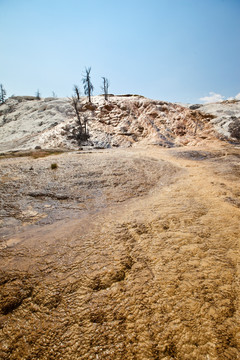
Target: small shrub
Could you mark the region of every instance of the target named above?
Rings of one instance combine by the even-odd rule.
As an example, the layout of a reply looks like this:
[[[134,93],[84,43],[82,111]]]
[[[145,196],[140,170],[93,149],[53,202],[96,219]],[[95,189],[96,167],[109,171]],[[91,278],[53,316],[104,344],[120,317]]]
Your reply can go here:
[[[57,169],[58,167],[57,163],[52,163],[51,165],[51,169]]]

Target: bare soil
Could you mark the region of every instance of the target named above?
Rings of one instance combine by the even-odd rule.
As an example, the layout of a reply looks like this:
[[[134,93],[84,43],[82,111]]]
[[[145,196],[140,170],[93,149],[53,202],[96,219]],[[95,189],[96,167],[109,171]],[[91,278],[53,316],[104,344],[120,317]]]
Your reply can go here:
[[[36,159],[25,157],[0,160],[1,206],[0,319],[0,359],[50,360],[55,359],[106,359],[110,360],[137,359],[171,359],[212,360],[239,359],[240,352],[239,321],[239,254],[240,192],[239,188],[240,166],[239,161],[240,149],[229,146],[215,148],[199,149],[194,148],[166,149],[155,147],[68,153]],[[50,168],[52,164],[58,164],[55,169]]]

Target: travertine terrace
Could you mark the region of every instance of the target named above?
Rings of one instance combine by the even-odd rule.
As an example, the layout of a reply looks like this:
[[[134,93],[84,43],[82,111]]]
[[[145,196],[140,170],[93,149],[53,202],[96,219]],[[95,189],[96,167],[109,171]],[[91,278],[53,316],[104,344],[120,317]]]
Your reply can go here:
[[[96,148],[126,147],[152,145],[167,147],[190,145],[204,145],[210,141],[214,141],[218,138],[231,138],[228,127],[233,119],[240,116],[240,101],[230,102],[222,106],[218,104],[214,104],[194,109],[181,105],[160,101],[155,101],[136,95],[123,96],[111,96],[107,103],[102,96],[93,97],[93,103],[89,104],[85,98],[80,99],[80,116],[87,118],[87,125],[91,136],[87,144]],[[37,100],[33,97],[11,97],[0,108],[0,151],[23,149],[33,149],[37,146],[44,148],[54,148],[77,149],[78,145],[72,136],[73,131],[76,126],[75,114],[69,98],[49,98]]]
[[[148,360],[152,359],[173,360],[238,360],[240,355],[239,320],[239,230],[240,217],[239,164],[240,153],[237,139],[232,139],[226,128],[217,132],[215,115],[181,106],[132,96],[113,99],[107,105],[100,96],[92,105],[83,102],[83,112],[89,116],[90,142],[80,148],[69,136],[75,120],[67,99],[35,100],[23,100],[2,105],[0,177],[1,185],[0,342],[0,358],[6,360],[53,360],[67,359]],[[62,152],[45,151],[46,148],[61,148]],[[227,121],[231,121],[231,114],[225,114]]]

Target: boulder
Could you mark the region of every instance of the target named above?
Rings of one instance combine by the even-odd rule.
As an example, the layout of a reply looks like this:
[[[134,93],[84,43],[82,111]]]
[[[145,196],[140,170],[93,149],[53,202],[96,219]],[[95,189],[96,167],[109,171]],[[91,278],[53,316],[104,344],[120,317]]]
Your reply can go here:
[[[203,105],[199,104],[194,104],[190,106],[189,105],[189,109],[194,110],[198,109]]]

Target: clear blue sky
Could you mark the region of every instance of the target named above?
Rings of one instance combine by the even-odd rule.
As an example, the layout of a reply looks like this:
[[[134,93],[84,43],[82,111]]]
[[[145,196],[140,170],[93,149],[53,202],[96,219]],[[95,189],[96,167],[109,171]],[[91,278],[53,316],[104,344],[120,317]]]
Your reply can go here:
[[[195,103],[212,91],[228,98],[240,93],[240,0],[84,0],[0,0],[0,81],[7,90],[7,95],[34,95],[38,88],[43,97],[51,96],[53,90],[58,96],[71,96],[73,83],[81,85],[82,75],[85,67],[92,67],[92,81],[95,89],[94,94],[101,94],[101,77],[105,76],[111,81],[110,92],[116,94],[130,93],[143,95],[154,99]]]

